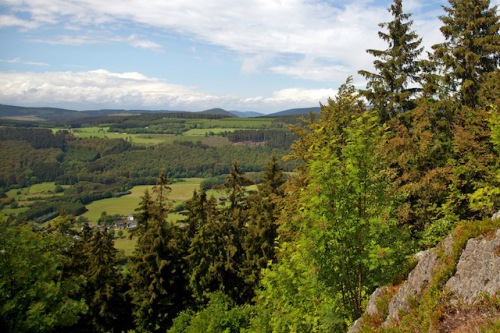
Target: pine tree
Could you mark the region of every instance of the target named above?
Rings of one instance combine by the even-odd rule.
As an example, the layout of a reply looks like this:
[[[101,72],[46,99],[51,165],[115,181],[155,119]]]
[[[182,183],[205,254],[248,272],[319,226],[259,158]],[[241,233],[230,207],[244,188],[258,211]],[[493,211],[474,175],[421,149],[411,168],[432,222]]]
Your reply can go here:
[[[393,21],[379,24],[380,28],[387,28],[387,32],[379,31],[379,37],[390,45],[387,50],[379,50],[369,49],[368,52],[378,59],[373,62],[377,72],[373,73],[363,70],[358,72],[367,79],[367,89],[363,93],[379,114],[381,122],[385,122],[395,115],[413,109],[413,99],[418,90],[413,85],[419,82],[419,65],[418,58],[422,51],[421,40],[415,32],[411,30],[412,21],[408,21],[411,15],[403,12],[402,0],[395,0],[388,11],[395,17]]]
[[[131,238],[135,236],[139,237],[144,234],[147,229],[148,229],[150,220],[153,219],[154,215],[155,205],[148,189],[146,189],[144,194],[141,198],[141,200],[138,206],[135,210],[138,213],[134,214],[134,220],[135,220],[137,224],[136,228],[130,229],[129,237]]]
[[[126,305],[122,293],[124,288],[121,275],[116,268],[116,251],[113,240],[114,233],[104,230],[95,230],[87,247],[87,269],[85,273],[87,282],[86,291],[90,311],[87,315],[93,328],[93,331],[108,331],[120,327],[119,321],[124,319],[119,317],[123,312]]]
[[[433,46],[436,58],[440,59],[441,64],[444,68],[443,80],[446,88],[453,92],[458,92],[462,103],[473,108],[478,102],[478,92],[482,76],[497,69],[500,64],[500,24],[496,6],[490,8],[490,0],[449,0],[450,6],[444,8],[446,15],[439,17],[443,23],[441,31],[446,40],[444,43]]]
[[[224,186],[224,190],[228,193],[229,197],[229,202],[230,204],[229,209],[232,211],[236,209],[245,209],[245,205],[246,203],[245,199],[246,191],[245,193],[246,186],[253,184],[253,181],[244,175],[244,173],[238,165],[237,161],[233,161],[230,172],[225,181]]]
[[[219,221],[216,200],[212,197],[207,200],[205,208],[206,219],[198,220],[198,225],[195,233],[191,240],[187,258],[190,270],[189,273],[189,281],[190,287],[195,298],[200,303],[204,301],[208,294],[219,289],[223,290],[224,280],[223,282],[225,260],[224,241],[224,236],[222,230],[222,223]]]
[[[184,258],[186,254],[185,238],[181,230],[167,221],[169,209],[167,179],[162,174],[153,190],[156,195],[156,200],[143,198],[144,206],[148,208],[149,212],[140,212],[140,216],[149,218],[142,223],[148,227],[143,229],[137,241],[136,248],[132,257],[130,270],[131,280],[131,288],[130,292],[134,306],[134,318],[138,331],[153,332],[164,331],[170,326],[173,319],[185,306],[189,299]]]
[[[279,214],[276,201],[283,197],[283,187],[284,181],[283,170],[279,165],[274,154],[266,167],[261,183],[258,187],[259,191],[258,194],[249,197],[250,206],[247,226],[243,244],[245,255],[242,271],[245,281],[255,288],[260,280],[260,274],[262,269],[266,268],[269,262],[276,262],[275,247],[275,242],[277,235],[277,226],[276,221]]]
[[[186,202],[185,207],[187,212],[187,216],[182,222],[186,224],[187,232],[187,237],[190,241],[194,237],[197,232],[200,225],[205,225],[207,218],[207,196],[206,191],[202,188],[199,194],[196,190],[195,190],[191,199]]]

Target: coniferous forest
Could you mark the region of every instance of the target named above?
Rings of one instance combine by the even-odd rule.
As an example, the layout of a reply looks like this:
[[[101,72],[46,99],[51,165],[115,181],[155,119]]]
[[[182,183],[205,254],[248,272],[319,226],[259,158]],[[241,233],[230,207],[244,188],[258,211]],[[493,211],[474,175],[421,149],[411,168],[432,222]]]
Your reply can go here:
[[[369,295],[379,286],[400,283],[412,267],[411,255],[433,246],[459,225],[483,223],[500,208],[500,24],[498,10],[487,0],[450,0],[441,19],[443,41],[425,55],[421,39],[412,28],[411,14],[404,12],[403,0],[394,0],[389,10],[393,20],[380,24],[379,36],[388,47],[382,50],[367,50],[373,57],[374,71],[359,70],[367,82],[365,90],[357,90],[349,76],[317,114],[311,114],[285,129],[224,132],[231,142],[259,140],[270,134],[272,144],[257,147],[231,146],[215,157],[212,147],[178,141],[168,153],[157,147],[134,147],[125,140],[86,139],[73,137],[70,133],[31,128],[0,128],[4,163],[0,167],[2,189],[45,181],[59,181],[62,185],[77,184],[65,196],[72,204],[58,211],[58,202],[43,204],[0,223],[0,326],[4,332],[345,332],[362,313]],[[151,191],[146,191],[134,213],[138,225],[129,236],[138,241],[125,269],[119,267],[112,231],[75,224],[86,202],[123,194],[133,185],[155,183]],[[223,204],[200,187],[185,204],[183,220],[171,222],[170,178],[219,176],[226,174],[218,188],[226,192]],[[248,188],[255,183],[246,173],[261,170],[255,191]],[[413,328],[399,327],[393,331],[410,332]]]

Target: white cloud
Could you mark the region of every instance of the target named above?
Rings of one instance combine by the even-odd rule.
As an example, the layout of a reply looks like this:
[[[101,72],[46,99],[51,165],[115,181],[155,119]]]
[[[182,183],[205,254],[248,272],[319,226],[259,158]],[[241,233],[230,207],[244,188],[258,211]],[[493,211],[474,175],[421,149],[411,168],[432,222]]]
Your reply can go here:
[[[74,46],[90,44],[96,44],[110,41],[109,40],[105,40],[101,38],[93,38],[88,36],[76,35],[61,35],[54,38],[48,39],[37,39],[33,40],[34,42],[50,44],[55,45],[72,45]]]
[[[352,69],[346,66],[338,64],[324,63],[313,57],[306,57],[305,59],[293,63],[287,66],[282,65],[270,67],[270,71],[279,74],[291,76],[297,78],[301,78],[319,81],[337,82],[345,80],[349,75],[353,74],[351,71]]]
[[[133,106],[139,106],[155,108],[167,106],[171,107],[195,105],[206,103],[217,103],[220,97],[196,91],[188,87],[167,83],[159,79],[147,77],[139,73],[114,73],[104,70],[97,70],[85,72],[54,72],[36,73],[32,72],[20,73],[4,72],[0,73],[0,100],[4,103],[51,105],[61,103],[66,103],[83,106],[87,104],[100,105],[114,105],[122,107]]]
[[[324,1],[288,0],[240,0],[236,3],[232,0],[204,1],[171,0],[167,1],[153,0],[149,1],[137,0],[130,0],[125,3],[119,0],[4,0],[14,13],[28,13],[37,24],[60,22],[58,23],[76,22],[83,26],[105,27],[109,23],[131,23],[143,26],[159,28],[166,32],[177,32],[207,43],[224,47],[242,55],[242,73],[253,73],[270,62],[269,56],[289,53],[303,55],[311,64],[300,63],[272,65],[271,71],[302,78],[316,80],[326,80],[330,77],[343,77],[354,74],[360,69],[368,69],[372,67],[373,58],[364,51],[369,48],[381,49],[387,46],[377,37],[378,23],[392,20],[387,8],[392,3],[389,1],[379,2],[356,0],[335,7]],[[154,42],[136,38],[129,43],[136,47],[150,48],[158,50],[160,46]],[[319,58],[328,58],[333,63],[342,65],[319,68],[313,65]],[[408,6],[419,14],[421,8],[430,4],[420,0],[412,0]],[[440,34],[426,30],[429,17],[421,17],[418,27],[426,34]]]
[[[162,49],[161,45],[152,41],[141,39],[134,34],[128,37],[127,40],[131,46],[138,48],[150,49],[158,51],[161,51]]]
[[[32,29],[37,27],[38,23],[31,21],[21,19],[15,16],[9,15],[0,15],[0,28],[15,26],[21,27],[25,29]]]
[[[35,66],[50,66],[46,63],[33,61],[24,61],[19,58],[14,58],[12,59],[0,59],[0,62],[15,64],[19,64]]]
[[[314,89],[292,88],[287,88],[274,92],[272,96],[267,98],[262,99],[264,102],[270,104],[281,104],[292,103],[297,105],[314,106],[318,106],[320,102],[326,103],[327,99],[331,97],[331,98],[336,97],[337,91],[333,89]]]
[[[321,102],[325,103],[328,97],[334,97],[337,90],[329,89],[316,89],[290,88],[276,91],[270,96],[243,97],[239,96],[219,96],[203,92],[191,87],[168,83],[163,80],[149,77],[137,72],[115,73],[101,69],[92,71],[78,72],[0,72],[0,103],[6,104],[56,106],[63,106],[79,109],[86,109],[91,105],[98,108],[105,108],[109,107],[130,109],[137,108],[201,110],[213,107],[222,107],[228,109],[251,109],[263,111],[280,110],[288,108],[317,106]]]

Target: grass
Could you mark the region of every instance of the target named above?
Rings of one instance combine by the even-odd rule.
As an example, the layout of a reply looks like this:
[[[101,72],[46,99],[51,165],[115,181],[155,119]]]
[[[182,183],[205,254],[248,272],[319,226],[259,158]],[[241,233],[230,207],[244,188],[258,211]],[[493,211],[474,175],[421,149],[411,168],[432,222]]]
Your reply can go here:
[[[189,120],[193,123],[196,123],[198,127],[206,129],[209,128],[239,128],[256,129],[267,128],[271,126],[274,118],[223,118],[221,119],[203,119]]]
[[[225,132],[233,132],[237,129],[235,128],[230,128],[226,127],[226,128],[221,127],[218,127],[214,128],[198,128],[189,130],[183,133],[183,136],[205,136],[209,133],[219,134]]]
[[[125,229],[122,229],[123,234],[122,237],[118,237],[117,233],[118,233],[119,229],[115,231],[115,240],[114,238],[115,247],[118,251],[123,250],[126,256],[128,256],[132,255],[133,251],[134,251],[137,240],[136,238],[130,239],[129,238],[129,230]]]
[[[119,214],[124,215],[133,213],[140,201],[146,189],[151,190],[152,186],[136,186],[131,190],[132,194],[118,198],[113,198],[96,201],[86,207],[90,210],[83,215],[88,218],[91,222],[96,223],[102,212],[105,211],[109,214]],[[169,197],[173,201],[173,205],[184,202],[192,197],[193,191],[198,188],[203,178],[186,178],[181,182],[170,185],[172,192],[170,192]],[[123,235],[121,238],[117,236],[118,230],[115,231],[115,246],[117,250],[123,250],[126,256],[130,256],[133,252],[136,242],[136,238],[128,239],[129,231],[126,229],[122,229]],[[178,213],[169,213],[169,221],[178,221],[184,217]]]
[[[56,196],[62,196],[64,193],[55,193],[55,182],[46,182],[44,183],[36,184],[26,188],[15,189],[9,190],[6,194],[8,198],[13,198],[18,205],[18,208],[10,208],[9,205],[0,210],[0,218],[1,216],[5,217],[11,214],[16,215],[25,211],[29,209],[29,207],[37,202],[37,200],[42,199],[48,198]]]
[[[8,198],[13,198],[16,200],[25,200],[31,197],[34,197],[48,195],[52,196],[56,194],[54,194],[55,186],[56,186],[54,182],[47,182],[43,183],[37,184],[31,186],[27,188],[15,189],[10,190],[6,193]]]
[[[96,201],[86,206],[88,210],[83,216],[89,219],[92,223],[96,223],[104,210],[109,215],[118,214],[123,215],[132,214],[139,203],[146,189],[152,190],[152,186],[142,185],[131,189],[131,194],[117,198],[110,198]],[[173,201],[174,206],[191,198],[194,190],[198,189],[203,178],[189,178],[169,186],[173,189],[169,195],[169,199]],[[174,220],[174,214],[170,217]]]
[[[155,145],[165,143],[172,143],[175,141],[198,141],[205,137],[207,133],[211,132],[217,134],[224,132],[232,132],[237,129],[262,129],[271,127],[273,118],[224,118],[222,119],[190,119],[186,120],[186,124],[196,125],[197,128],[191,129],[185,132],[181,135],[151,134],[134,134],[109,132],[109,127],[103,126],[96,126],[76,128],[70,130],[76,137],[85,138],[90,138],[95,137],[99,138],[122,139],[129,140],[135,145]],[[52,128],[54,132],[62,128]]]
[[[23,212],[28,210],[30,206],[34,205],[39,199],[43,199],[52,197],[57,196],[62,196],[64,193],[55,193],[55,182],[46,182],[44,183],[36,184],[26,188],[15,189],[9,190],[6,194],[8,198],[13,198],[17,204],[17,208],[11,208],[10,204],[5,206],[4,208],[0,210],[0,217],[6,217],[10,215],[17,215]]]

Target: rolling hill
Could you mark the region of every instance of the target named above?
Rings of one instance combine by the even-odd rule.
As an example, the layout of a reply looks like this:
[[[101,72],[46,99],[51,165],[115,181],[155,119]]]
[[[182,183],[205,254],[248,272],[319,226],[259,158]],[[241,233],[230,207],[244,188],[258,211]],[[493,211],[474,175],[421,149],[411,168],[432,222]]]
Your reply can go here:
[[[111,109],[91,110],[79,111],[59,108],[45,107],[27,107],[7,105],[0,104],[0,119],[19,121],[33,121],[37,122],[44,121],[64,121],[73,120],[96,117],[103,117],[121,115],[133,115],[157,113],[190,113],[209,114],[228,117],[240,117],[244,118],[253,117],[273,117],[297,115],[304,115],[310,112],[318,113],[320,108],[316,107],[290,109],[266,115],[258,112],[250,111],[229,111],[219,108],[214,108],[202,111],[185,111],[163,110],[139,110]]]

